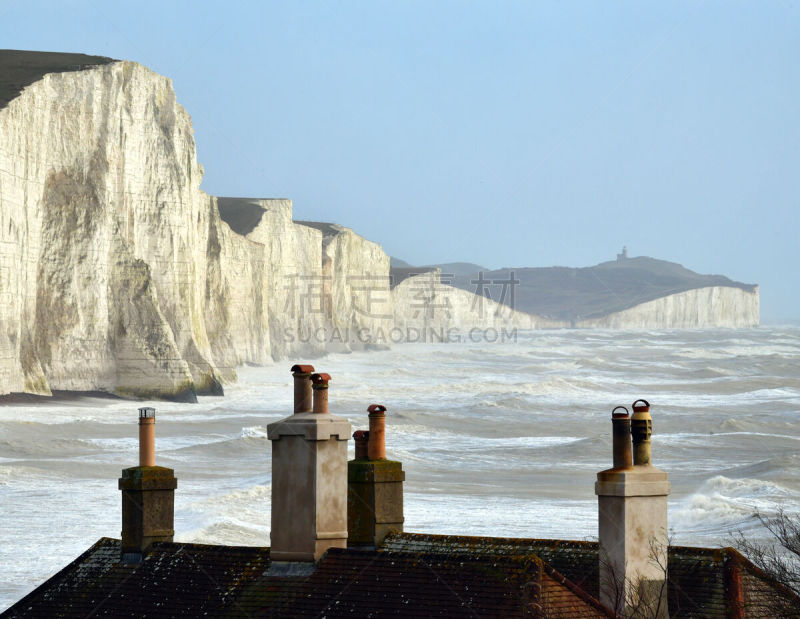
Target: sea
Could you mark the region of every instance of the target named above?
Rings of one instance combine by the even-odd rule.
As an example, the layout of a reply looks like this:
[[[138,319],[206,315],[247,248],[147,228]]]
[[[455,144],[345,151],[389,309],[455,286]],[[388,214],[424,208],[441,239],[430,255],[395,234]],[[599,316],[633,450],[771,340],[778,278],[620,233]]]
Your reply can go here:
[[[137,407],[149,404],[156,408],[157,464],[173,468],[179,480],[175,498],[176,541],[264,546],[270,545],[270,447],[265,426],[292,413],[291,364],[305,361],[330,374],[330,412],[350,419],[354,430],[367,428],[367,407],[374,402],[387,406],[387,456],[402,461],[405,472],[405,529],[416,532],[571,539],[597,539],[596,473],[611,466],[611,410],[643,397],[651,404],[653,463],[670,474],[669,525],[672,543],[710,547],[729,546],[737,532],[764,543],[770,539],[756,514],[768,516],[779,510],[800,511],[800,327],[776,326],[747,329],[629,331],[581,330],[519,331],[501,339],[489,337],[459,342],[395,345],[391,350],[291,359],[265,367],[242,367],[222,397],[201,397],[198,403],[140,402],[83,396],[0,405],[0,610],[8,607],[92,545],[100,536],[120,536],[120,470],[138,464]]]

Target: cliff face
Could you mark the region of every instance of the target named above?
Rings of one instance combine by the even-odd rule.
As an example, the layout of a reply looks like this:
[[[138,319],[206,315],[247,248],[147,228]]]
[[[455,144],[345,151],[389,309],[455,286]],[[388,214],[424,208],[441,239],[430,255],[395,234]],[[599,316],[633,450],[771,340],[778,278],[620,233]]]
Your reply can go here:
[[[125,394],[191,397],[192,390],[215,391],[219,384],[204,323],[204,280],[209,267],[209,235],[215,224],[210,199],[198,189],[202,172],[196,161],[189,117],[177,102],[169,80],[131,62],[116,62],[78,71],[47,74],[28,86],[0,112],[0,265],[2,276],[0,343],[2,390],[49,394],[50,389],[102,390]]]
[[[392,328],[393,324],[389,276],[389,258],[378,244],[369,241],[342,226],[334,226],[323,238],[323,260],[322,265],[323,285],[326,291],[325,297],[332,322],[327,344],[329,350],[339,350],[345,346],[356,351],[378,346],[384,346],[381,336]],[[346,333],[348,337],[339,339],[336,335]]]
[[[260,200],[219,198],[224,220],[249,240],[259,244],[264,248],[262,285],[267,323],[266,331],[262,336],[268,343],[269,357],[276,359],[297,353],[320,354],[325,349],[311,339],[298,336],[301,325],[314,332],[325,325],[323,312],[314,310],[314,302],[318,300],[322,258],[322,234],[315,230],[295,224],[292,220],[292,204],[290,200]],[[245,219],[246,227],[240,227]]]
[[[290,200],[219,198],[222,218],[235,230],[264,248],[263,268],[264,274],[263,286],[269,329],[265,337],[269,342],[271,357],[277,359],[299,354],[315,354],[361,350],[372,347],[378,334],[390,329],[392,318],[389,293],[389,259],[379,245],[363,238],[348,228],[334,224],[314,222],[296,222],[292,220],[292,204]]]
[[[417,275],[412,268],[391,284],[389,259],[379,246],[336,224],[293,221],[291,201],[211,197],[200,190],[203,169],[197,162],[190,117],[177,102],[170,81],[135,63],[83,56],[0,51],[0,65],[22,63],[22,68],[0,73],[0,393],[20,392],[48,394],[53,390],[103,391],[127,396],[193,399],[196,393],[219,393],[241,363],[262,364],[285,357],[384,347],[398,341],[439,341],[442,333],[466,334],[470,329],[557,328],[575,324],[560,317],[543,318],[441,283],[439,270]],[[616,327],[739,326],[758,323],[758,292],[718,287],[682,292],[575,325]],[[506,280],[498,275],[492,285]]]
[[[751,327],[759,325],[759,295],[757,285],[752,291],[733,287],[714,286],[696,289],[667,296],[603,317],[576,322],[575,326],[581,328],[617,328],[638,329],[725,327]]]

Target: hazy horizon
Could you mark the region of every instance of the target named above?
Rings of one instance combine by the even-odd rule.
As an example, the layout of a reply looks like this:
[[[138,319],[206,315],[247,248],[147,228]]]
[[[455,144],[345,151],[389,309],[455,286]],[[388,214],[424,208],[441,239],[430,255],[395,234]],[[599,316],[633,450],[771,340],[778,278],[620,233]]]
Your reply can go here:
[[[447,262],[473,262],[487,267],[588,266],[609,260],[626,244],[630,253],[677,262],[698,273],[718,274],[760,286],[764,323],[799,321],[800,287],[793,268],[798,262],[800,131],[795,109],[800,93],[800,5],[708,2],[547,4],[523,2],[308,2],[224,3],[152,2],[102,4],[81,0],[52,3],[10,0],[0,4],[0,32],[4,48],[80,52],[136,61],[173,79],[179,101],[192,116],[199,160],[207,170],[202,188],[212,195],[292,198],[297,219],[335,221],[382,245],[387,253],[417,265]]]

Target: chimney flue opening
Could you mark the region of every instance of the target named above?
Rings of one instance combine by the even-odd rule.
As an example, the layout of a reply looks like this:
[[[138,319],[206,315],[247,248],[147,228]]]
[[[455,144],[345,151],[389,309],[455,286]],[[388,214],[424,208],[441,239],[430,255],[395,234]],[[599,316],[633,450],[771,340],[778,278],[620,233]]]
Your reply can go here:
[[[312,409],[314,414],[329,414],[328,399],[328,384],[331,379],[330,375],[326,373],[314,373],[311,377],[313,392],[313,405]]]
[[[142,407],[138,409],[139,413],[139,466],[146,466],[150,467],[155,466],[155,409],[151,407]]]
[[[298,364],[291,367],[294,379],[294,414],[311,412],[312,408],[312,387],[311,376],[315,371],[313,365],[302,365]]]
[[[631,423],[628,410],[622,406],[618,406],[612,410],[612,429],[613,451],[613,468],[630,468],[632,464]]]
[[[633,447],[633,461],[634,465],[651,465],[651,450],[652,418],[649,411],[650,405],[646,400],[641,399],[634,402],[632,406],[634,412],[631,419],[631,432]]]
[[[385,417],[386,407],[379,404],[373,404],[368,407],[369,418],[368,449],[368,458],[371,460],[386,460],[385,443]]]

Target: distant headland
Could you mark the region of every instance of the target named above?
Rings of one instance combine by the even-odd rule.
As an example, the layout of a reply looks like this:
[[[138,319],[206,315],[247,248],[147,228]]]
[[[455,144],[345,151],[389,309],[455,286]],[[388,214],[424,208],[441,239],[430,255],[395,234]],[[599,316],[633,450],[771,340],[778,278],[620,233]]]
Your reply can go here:
[[[392,258],[392,267],[400,279],[404,273],[437,269],[441,271],[443,280],[458,288],[475,292],[481,285],[481,280],[501,282],[515,280],[513,297],[507,293],[504,302],[517,310],[566,323],[573,327],[588,327],[597,326],[641,328],[743,327],[759,325],[759,298],[757,285],[733,281],[723,275],[701,275],[676,263],[643,256],[630,258],[625,247],[615,260],[581,268],[559,267],[522,267],[491,270],[472,263],[450,263],[413,267],[404,261]],[[617,315],[638,307],[624,315]]]

